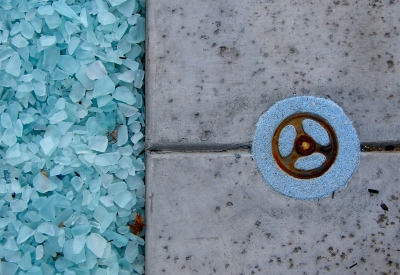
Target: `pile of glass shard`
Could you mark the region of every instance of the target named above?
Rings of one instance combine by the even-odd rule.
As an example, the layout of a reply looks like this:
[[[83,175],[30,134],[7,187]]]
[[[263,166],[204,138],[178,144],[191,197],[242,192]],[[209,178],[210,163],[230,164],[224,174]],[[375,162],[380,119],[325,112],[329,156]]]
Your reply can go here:
[[[144,118],[143,93],[144,68],[141,61],[144,54],[145,24],[145,0],[65,0],[54,1],[32,0],[0,0],[0,250],[0,274],[7,275],[38,274],[51,275],[106,274],[127,275],[144,273],[144,247],[143,232],[134,234],[129,225],[134,223],[137,214],[144,216]]]

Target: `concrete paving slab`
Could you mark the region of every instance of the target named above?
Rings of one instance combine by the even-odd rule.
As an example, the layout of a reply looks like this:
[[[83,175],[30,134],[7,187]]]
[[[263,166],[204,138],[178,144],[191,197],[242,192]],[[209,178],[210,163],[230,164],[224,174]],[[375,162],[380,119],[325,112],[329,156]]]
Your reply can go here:
[[[249,145],[253,138],[256,121],[275,101],[295,95],[312,95],[330,98],[341,106],[355,125],[361,142],[400,142],[400,81],[398,74],[400,63],[400,39],[398,26],[400,10],[400,5],[392,0],[376,1],[365,0],[357,1],[280,1],[266,0],[262,1],[184,0],[162,1],[148,0],[147,13],[147,67],[146,76],[147,110],[147,147],[151,149],[182,148],[232,148]]]
[[[398,274],[400,270],[400,208],[399,173],[400,153],[362,153],[360,165],[347,187],[327,198],[315,201],[301,201],[282,196],[266,185],[248,151],[230,151],[223,153],[178,153],[158,154],[152,153],[147,156],[146,243],[146,275],[173,274],[359,274]],[[378,190],[378,194],[368,192],[368,188]],[[382,202],[387,206],[387,210],[381,208]]]

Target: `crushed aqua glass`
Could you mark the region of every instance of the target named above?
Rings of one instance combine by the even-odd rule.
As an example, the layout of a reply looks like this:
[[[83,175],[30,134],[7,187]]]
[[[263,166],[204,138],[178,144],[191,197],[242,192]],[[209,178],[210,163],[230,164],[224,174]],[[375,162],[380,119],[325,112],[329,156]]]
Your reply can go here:
[[[100,0],[76,1],[0,0],[0,250],[0,273],[4,275],[42,274],[46,275],[111,274],[128,275],[144,273],[144,241],[142,237],[134,235],[128,226],[135,218],[137,213],[144,217],[144,123],[145,117],[143,85],[144,75],[142,60],[144,53],[145,25],[145,0]]]

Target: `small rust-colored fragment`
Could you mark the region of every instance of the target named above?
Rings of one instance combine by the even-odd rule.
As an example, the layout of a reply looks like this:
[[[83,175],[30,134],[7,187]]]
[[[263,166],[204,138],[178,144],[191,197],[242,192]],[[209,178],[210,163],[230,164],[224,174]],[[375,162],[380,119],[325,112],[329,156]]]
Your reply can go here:
[[[386,211],[388,211],[388,206],[387,208],[386,204],[382,203],[381,206],[382,209]]]
[[[65,227],[64,226],[63,222],[59,222],[61,223],[58,225],[58,229],[59,228]]]
[[[146,225],[143,220],[143,217],[140,216],[139,213],[136,213],[136,217],[133,225],[128,224],[128,225],[135,235],[140,235],[142,231],[144,226],[146,226]]]
[[[47,172],[43,169],[41,169],[41,173],[47,178],[48,178],[48,176]]]
[[[117,142],[117,137],[118,131],[116,128],[114,131],[110,132],[107,131],[106,133],[108,140],[111,144],[112,141],[113,143]]]

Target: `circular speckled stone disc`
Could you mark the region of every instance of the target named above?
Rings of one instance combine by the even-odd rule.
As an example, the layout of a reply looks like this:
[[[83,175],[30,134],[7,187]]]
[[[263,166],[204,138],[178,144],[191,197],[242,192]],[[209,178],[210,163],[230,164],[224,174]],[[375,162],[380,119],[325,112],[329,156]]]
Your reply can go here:
[[[309,96],[291,97],[290,98],[277,102],[266,112],[260,117],[258,121],[252,148],[252,154],[263,177],[268,184],[274,189],[284,195],[298,199],[311,200],[331,195],[334,192],[345,186],[347,182],[353,174],[359,162],[360,154],[360,146],[356,131],[341,107],[329,99],[320,98]],[[273,157],[272,148],[272,140],[275,132],[279,125],[288,117],[300,113],[307,113],[316,115],[324,119],[333,129],[336,135],[338,146],[338,151],[336,159],[329,169],[321,176],[309,179],[302,179],[291,176],[280,168]]]

